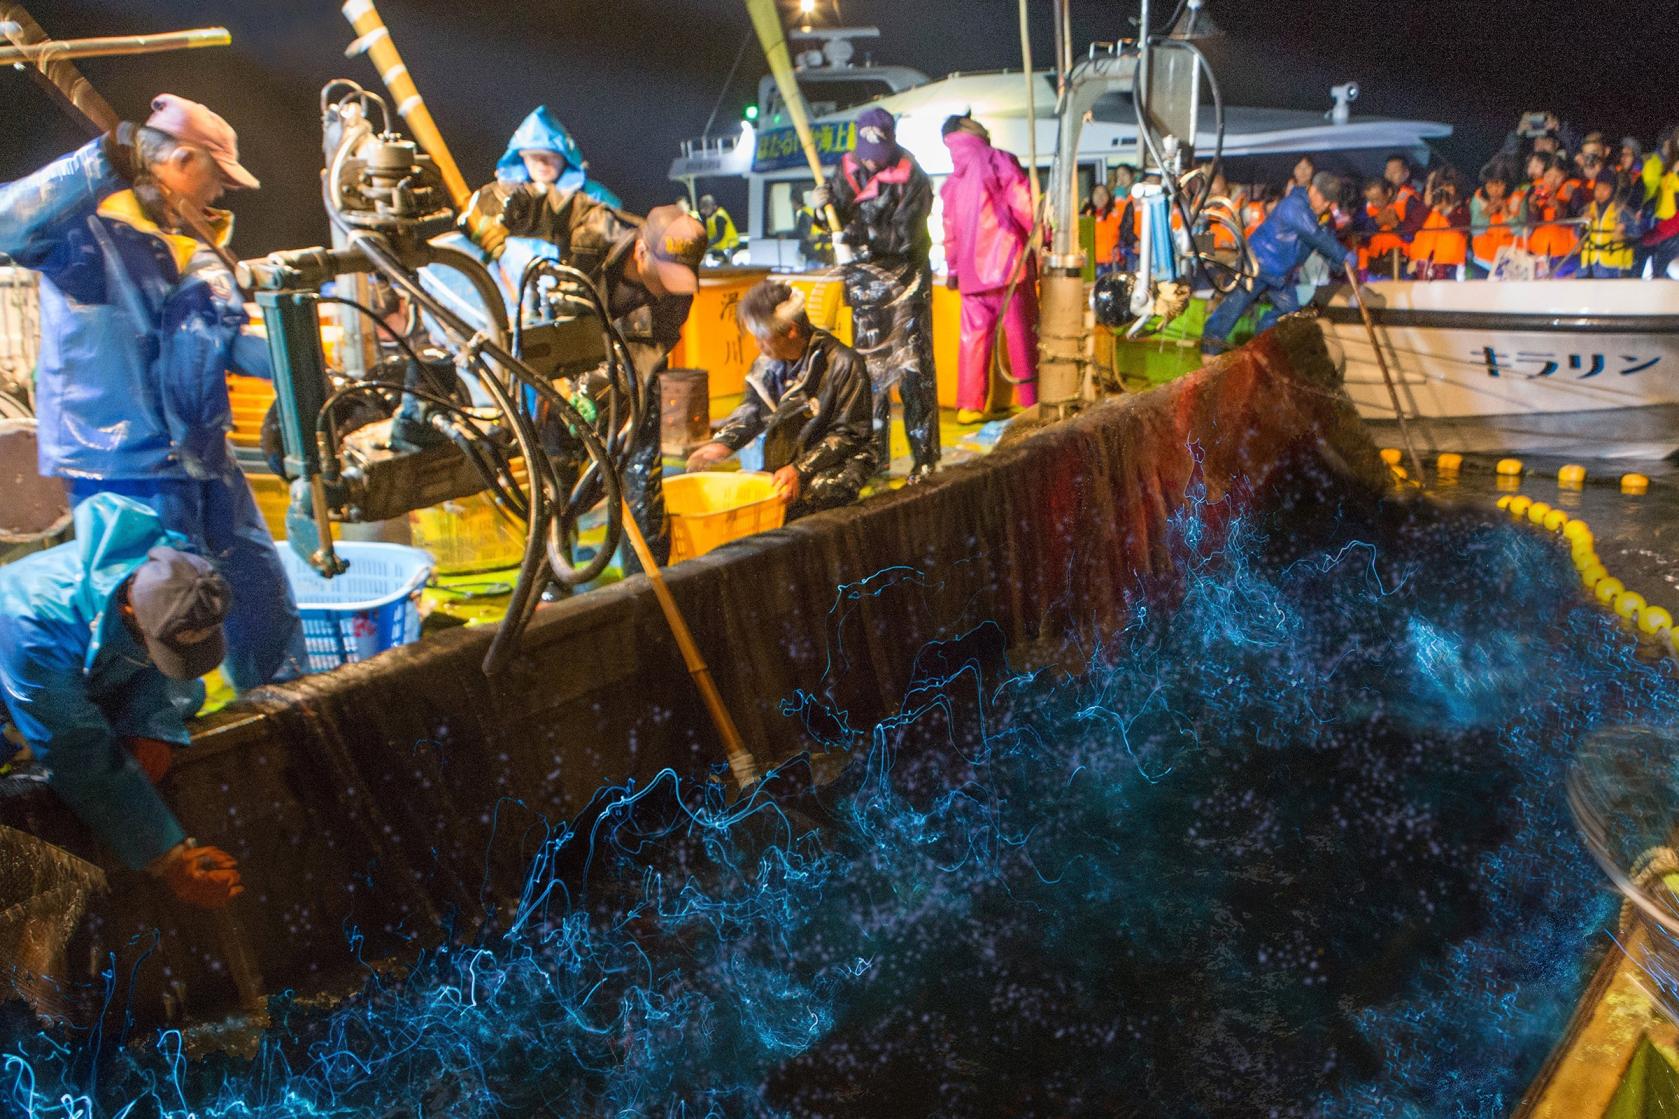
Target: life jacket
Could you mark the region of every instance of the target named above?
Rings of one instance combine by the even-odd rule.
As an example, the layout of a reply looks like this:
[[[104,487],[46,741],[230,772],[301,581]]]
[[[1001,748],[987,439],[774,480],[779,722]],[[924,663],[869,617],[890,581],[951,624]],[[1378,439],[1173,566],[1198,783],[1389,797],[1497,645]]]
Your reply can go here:
[[[1509,216],[1514,210],[1514,197],[1507,199],[1503,207],[1495,208],[1488,204],[1485,194],[1478,194],[1487,215],[1488,229],[1472,238],[1472,249],[1475,262],[1490,269],[1503,246],[1517,244],[1518,237],[1511,227]]]
[[[1393,251],[1405,252],[1406,244],[1404,239],[1389,227],[1380,227],[1381,231],[1370,237],[1364,250],[1370,258],[1382,257]],[[1376,222],[1382,209],[1367,201],[1365,211],[1372,222]],[[1401,196],[1396,195],[1392,204],[1396,211],[1398,217],[1402,222],[1406,215],[1406,209],[1401,204]]]
[[[1432,209],[1413,239],[1408,251],[1411,261],[1451,266],[1465,264],[1467,257],[1467,241],[1463,231],[1453,228],[1449,219],[1437,209]]]
[[[1529,250],[1535,254],[1553,259],[1566,257],[1572,254],[1580,243],[1577,227],[1552,223],[1566,219],[1568,204],[1580,187],[1579,180],[1569,179],[1562,184],[1554,195],[1536,187],[1529,199],[1530,213],[1536,225],[1529,238]]]
[[[1120,240],[1122,213],[1119,205],[1110,203],[1105,211],[1093,211],[1095,260],[1099,264],[1108,264],[1118,259],[1118,248]]]
[[[1616,228],[1625,224],[1624,204],[1614,201],[1600,208],[1595,200],[1587,211],[1584,244],[1581,251],[1581,265],[1586,266],[1594,264],[1609,268],[1628,270],[1634,267],[1635,253],[1632,241],[1621,237]]]

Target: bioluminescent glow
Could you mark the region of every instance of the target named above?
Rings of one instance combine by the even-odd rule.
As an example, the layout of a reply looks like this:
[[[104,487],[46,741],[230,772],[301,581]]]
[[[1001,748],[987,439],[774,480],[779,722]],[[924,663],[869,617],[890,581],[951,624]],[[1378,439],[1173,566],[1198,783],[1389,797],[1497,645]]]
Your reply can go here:
[[[1011,670],[990,626],[927,647],[900,715],[869,729],[825,702],[821,686],[786,701],[818,750],[851,750],[843,775],[821,786],[794,763],[745,800],[673,776],[603,792],[593,813],[547,837],[516,912],[473,940],[426,951],[400,981],[379,981],[330,1012],[290,1012],[284,999],[254,1061],[186,1061],[174,1032],[125,1046],[16,1028],[4,1051],[4,1099],[30,1117],[603,1116],[1486,1116],[1507,1114],[1559,1035],[1615,905],[1571,827],[1562,779],[1575,744],[1597,727],[1630,720],[1670,728],[1679,714],[1679,686],[1580,594],[1568,562],[1537,537],[1468,513],[1350,499],[1204,528],[1198,510],[1176,523],[1177,580],[1093,650],[1079,675]],[[920,577],[889,571],[840,592],[838,608]]]

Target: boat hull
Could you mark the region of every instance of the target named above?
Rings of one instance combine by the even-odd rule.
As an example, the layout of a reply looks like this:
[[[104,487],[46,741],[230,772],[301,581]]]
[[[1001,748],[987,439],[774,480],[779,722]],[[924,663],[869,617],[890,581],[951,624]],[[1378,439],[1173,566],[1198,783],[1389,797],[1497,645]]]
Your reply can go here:
[[[1404,409],[1437,449],[1472,452],[1509,450],[1595,457],[1664,457],[1679,450],[1679,282],[1666,280],[1555,280],[1524,282],[1380,282],[1369,286],[1369,301],[1378,337]],[[1327,289],[1320,300],[1326,334],[1345,356],[1347,389],[1363,418],[1380,426],[1395,422],[1393,405],[1363,324],[1344,287]]]

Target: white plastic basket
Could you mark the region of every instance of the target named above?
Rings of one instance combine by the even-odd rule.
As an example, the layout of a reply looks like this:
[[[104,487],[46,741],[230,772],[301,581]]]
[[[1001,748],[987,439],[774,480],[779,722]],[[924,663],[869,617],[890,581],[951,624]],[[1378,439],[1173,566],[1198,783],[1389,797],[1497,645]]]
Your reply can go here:
[[[395,544],[368,542],[342,542],[335,545],[336,551],[349,562],[349,570],[328,581],[317,573],[284,542],[279,542],[279,551],[298,604],[305,636],[311,672],[324,672],[345,664],[368,659],[381,651],[418,640],[420,629],[419,605],[421,594],[433,571],[433,557],[419,549]]]

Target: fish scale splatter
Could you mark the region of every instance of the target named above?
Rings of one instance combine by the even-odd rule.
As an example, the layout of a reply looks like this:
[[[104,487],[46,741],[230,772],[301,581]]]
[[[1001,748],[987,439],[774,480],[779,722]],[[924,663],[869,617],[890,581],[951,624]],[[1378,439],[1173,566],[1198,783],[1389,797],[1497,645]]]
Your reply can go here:
[[[1599,952],[1613,905],[1569,822],[1562,781],[1573,747],[1594,729],[1627,720],[1670,729],[1679,710],[1672,670],[1640,659],[1631,640],[1579,596],[1571,569],[1546,541],[1460,509],[1347,499],[1332,519],[1319,506],[1221,521],[1217,548],[1192,509],[1175,524],[1177,580],[1071,675],[1012,671],[992,626],[928,646],[902,714],[865,732],[811,690],[787,701],[820,749],[850,746],[851,762],[825,785],[795,761],[743,802],[667,773],[643,786],[604,790],[579,821],[548,836],[516,911],[473,940],[423,952],[401,980],[381,980],[331,1011],[290,1011],[283,997],[256,1060],[184,1060],[176,1032],[124,1047],[32,1032],[14,1015],[3,1068],[6,1101],[29,1117],[606,1116],[1487,1116],[1507,1114],[1555,1041]]]

